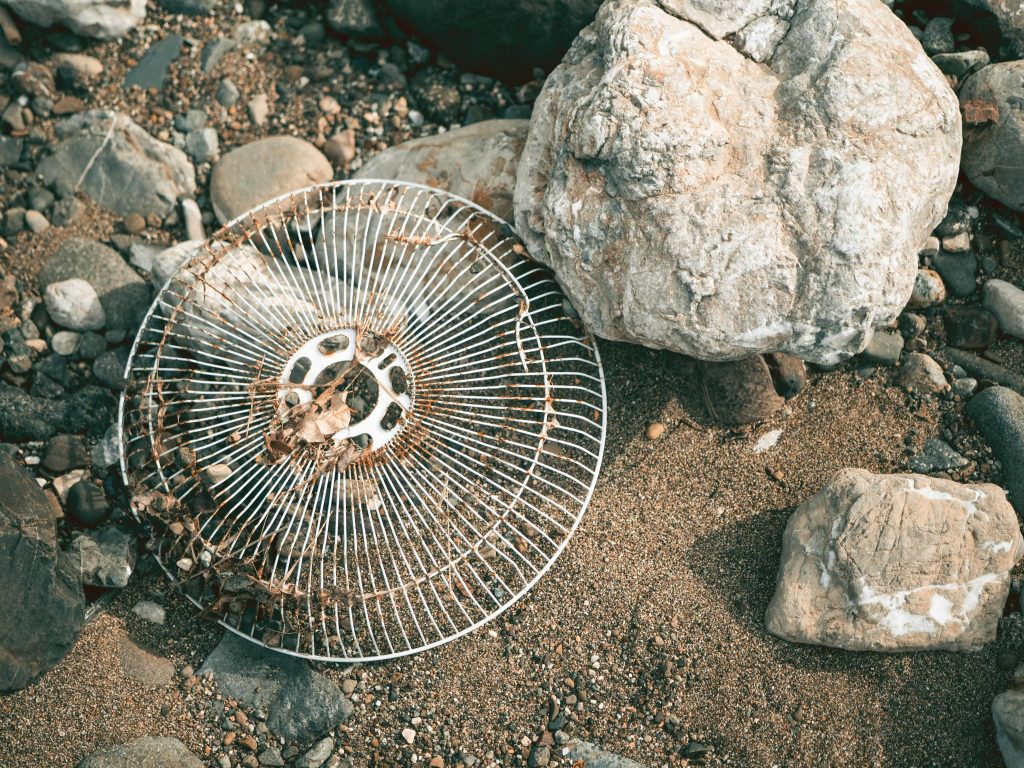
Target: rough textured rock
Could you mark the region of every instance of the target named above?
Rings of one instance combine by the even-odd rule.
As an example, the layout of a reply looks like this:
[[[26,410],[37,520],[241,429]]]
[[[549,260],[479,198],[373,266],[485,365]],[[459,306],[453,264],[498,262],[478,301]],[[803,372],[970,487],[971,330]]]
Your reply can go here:
[[[906,355],[896,377],[899,384],[921,394],[932,394],[943,391],[949,387],[941,367],[933,358],[923,353],[914,352]]]
[[[1002,692],[994,698],[992,706],[992,714],[996,729],[996,737],[1006,768],[1024,768],[1024,691],[1017,689]]]
[[[863,349],[874,327],[891,323],[912,293],[919,247],[941,219],[956,180],[961,136],[956,97],[903,23],[875,0],[814,0],[800,3],[783,38],[763,66],[746,57],[723,38],[768,15],[769,0],[736,4],[610,0],[577,39],[561,65],[552,73],[535,105],[531,130],[520,164],[515,195],[516,225],[532,256],[552,266],[589,328],[600,336],[676,350],[706,360],[736,359],[757,352],[783,350],[813,362],[831,364]]]
[[[193,165],[182,151],[151,136],[128,117],[117,112],[94,110],[74,115],[58,124],[55,130],[59,141],[53,153],[40,162],[37,172],[64,197],[80,190],[101,205],[122,216],[132,213],[165,216],[174,210],[178,196],[193,196],[196,187]]]
[[[573,740],[564,745],[568,751],[566,755],[571,765],[575,766],[581,762],[587,768],[645,768],[642,764],[632,760],[604,750],[593,743]]]
[[[333,178],[333,169],[326,157],[309,142],[290,136],[278,136],[263,139],[241,146],[225,154],[213,169],[210,182],[210,193],[215,213],[222,225],[262,203],[291,191],[327,181]]]
[[[963,0],[968,6],[972,6],[982,12],[991,14],[998,26],[1001,36],[999,49],[1001,54],[1004,58],[1019,58],[1024,56],[1024,5],[1018,0]]]
[[[798,507],[786,527],[776,591],[765,616],[768,631],[784,639],[856,650],[897,651],[933,649],[973,650],[994,639],[1009,587],[1009,571],[1024,553],[1024,543],[1016,515],[1001,489],[992,485],[965,485],[920,475],[876,475],[861,469],[845,469],[836,474],[821,492]]]
[[[980,431],[1003,465],[1004,477],[1010,500],[1020,514],[1024,516],[1024,397],[1011,389],[1004,387],[991,387],[969,399],[965,411],[976,423]]]
[[[222,693],[268,712],[268,726],[276,735],[301,743],[307,743],[322,736],[352,715],[353,706],[336,685],[312,670],[306,662],[265,649],[228,631],[216,649],[207,657],[199,671],[200,676],[212,672]]]
[[[591,22],[601,0],[525,0],[488,4],[484,13],[478,0],[383,0],[400,25],[412,30],[433,48],[439,50],[467,70],[512,81],[529,80],[535,67],[549,71],[556,66],[580,29]]]
[[[4,599],[3,619],[0,623],[0,693],[21,689],[47,671],[63,657],[76,640],[84,619],[84,598],[77,572],[70,560],[59,550],[56,539],[57,512],[32,477],[7,454],[0,451],[0,580],[8,598]]]
[[[138,274],[134,272],[117,252],[95,241],[78,238],[68,238],[39,271],[38,279],[40,291],[46,292],[51,283],[74,279],[86,280],[97,293],[104,312],[107,328],[134,332],[150,305],[150,289]]]
[[[366,38],[379,38],[384,34],[372,0],[331,0],[327,8],[326,19],[332,29],[344,35]]]
[[[83,584],[106,588],[122,588],[126,586],[133,571],[136,559],[136,543],[135,538],[114,526],[107,526],[91,533],[82,533],[73,540],[68,549],[68,553],[78,566]]]
[[[465,197],[510,222],[513,217],[512,199],[518,163],[529,129],[529,120],[488,120],[440,134],[413,140],[392,147],[375,156],[355,174],[354,178],[373,179],[393,179],[421,183]]]
[[[145,736],[123,745],[101,748],[78,763],[77,768],[203,768],[203,762],[191,752],[176,738]]]
[[[995,63],[984,67],[967,78],[959,92],[959,97],[962,103],[978,101],[995,106],[999,118],[978,124],[967,124],[964,130],[962,157],[961,161],[964,173],[980,189],[993,198],[1018,211],[1024,211],[1024,182],[1017,164],[1008,160],[1024,154],[1024,114],[1020,109],[1021,84],[1024,79],[1024,60]]]
[[[7,0],[6,5],[25,20],[44,27],[61,24],[80,35],[102,39],[118,38],[133,28],[145,18],[146,0]]]

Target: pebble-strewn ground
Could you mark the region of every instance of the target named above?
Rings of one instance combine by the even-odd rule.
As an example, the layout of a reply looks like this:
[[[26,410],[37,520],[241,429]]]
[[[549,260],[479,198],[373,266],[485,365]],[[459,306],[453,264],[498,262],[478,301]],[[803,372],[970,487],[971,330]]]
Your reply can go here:
[[[832,372],[813,372],[806,388],[783,412],[750,431],[710,425],[694,365],[676,355],[602,342],[610,409],[604,468],[588,512],[564,554],[525,599],[492,624],[452,644],[395,662],[319,669],[351,696],[356,714],[333,734],[355,765],[526,765],[534,747],[561,731],[649,765],[768,766],[1000,766],[989,705],[1024,659],[1024,635],[1016,583],[997,640],[979,653],[856,654],[784,642],[766,633],[762,619],[774,587],[784,527],[792,508],[818,491],[837,469],[854,465],[878,472],[903,471],[928,437],[942,437],[972,462],[953,479],[1000,482],[1000,469],[951,394],[918,399],[892,383],[892,371],[853,361]],[[201,50],[252,17],[253,8],[202,18],[176,17],[151,6],[146,23],[117,42],[90,44],[86,52],[104,62],[103,74],[80,92],[88,107],[121,109],[155,136],[168,141],[175,116],[200,108],[218,133],[221,153],[260,137],[291,133],[321,146],[341,128],[351,129],[352,146],[332,158],[339,179],[386,146],[492,116],[526,117],[540,82],[514,87],[459,72],[413,41],[399,46],[347,45],[323,30],[318,10],[296,2],[266,11],[274,36],[266,48],[230,50],[209,73],[202,71]],[[96,748],[148,734],[176,736],[211,766],[256,760],[230,737],[239,717],[211,683],[193,675],[222,634],[170,586],[151,559],[143,559],[128,588],[113,597],[61,664],[27,689],[0,698],[0,767],[72,766]],[[29,287],[42,263],[71,235],[110,242],[125,251],[130,240],[168,244],[184,239],[184,224],[175,220],[127,236],[123,219],[91,206],[70,226],[6,236],[0,267]],[[173,31],[184,36],[183,52],[159,91],[124,90],[122,80],[151,44]],[[979,248],[992,259],[988,274],[1024,285],[1024,247],[995,234],[982,202]],[[10,168],[0,189],[0,210],[22,205],[33,180],[31,169]],[[1024,345],[1003,336],[989,350],[1008,369],[1024,375]],[[927,329],[914,337],[920,350],[941,350],[945,331],[938,309],[926,311]],[[444,97],[417,95],[411,79],[425,68],[440,74]],[[198,200],[209,232],[214,221],[206,191],[211,164],[197,163]],[[147,622],[131,611],[144,598],[166,607],[165,624]],[[127,639],[171,661],[174,677],[130,648]],[[44,36],[23,46],[31,57],[44,60],[55,40]],[[225,76],[238,88],[240,98],[229,108],[216,100]],[[756,439],[777,428],[783,431],[775,447],[755,454]],[[266,94],[267,122],[257,126],[249,102]],[[52,142],[55,117],[42,117],[36,141]],[[152,686],[125,669],[125,657],[150,670]],[[39,457],[43,444],[21,445],[22,456]],[[652,422],[667,427],[657,440],[644,436]]]

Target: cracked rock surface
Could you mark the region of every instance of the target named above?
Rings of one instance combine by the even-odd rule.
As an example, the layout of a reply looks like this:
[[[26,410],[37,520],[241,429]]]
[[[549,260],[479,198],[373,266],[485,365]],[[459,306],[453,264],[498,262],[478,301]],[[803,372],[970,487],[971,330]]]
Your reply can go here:
[[[552,266],[588,327],[599,336],[670,349],[707,360],[727,360],[765,351],[787,351],[809,361],[831,364],[863,349],[875,327],[892,321],[909,299],[916,272],[918,248],[942,217],[957,176],[961,131],[956,97],[906,27],[882,4],[871,1],[808,0],[800,2],[686,0],[610,1],[578,38],[539,96],[518,174],[515,196],[516,225],[533,257]]]
[[[923,650],[974,650],[995,639],[999,620],[1009,589],[1010,571],[1024,553],[1024,544],[1017,518],[1002,489],[988,484],[966,485],[922,475],[877,475],[857,468],[839,471],[820,493],[803,503],[791,517],[783,537],[783,550],[776,591],[765,616],[768,631],[785,639],[855,650],[896,651]]]

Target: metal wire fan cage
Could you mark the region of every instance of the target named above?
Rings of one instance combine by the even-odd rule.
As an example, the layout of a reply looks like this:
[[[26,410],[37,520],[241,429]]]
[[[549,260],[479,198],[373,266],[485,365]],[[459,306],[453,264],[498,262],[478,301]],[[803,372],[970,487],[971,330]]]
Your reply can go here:
[[[589,502],[601,463],[605,431],[605,391],[598,351],[549,272],[529,258],[507,224],[467,200],[415,184],[367,180],[311,187],[273,200],[233,221],[204,244],[161,290],[135,339],[120,408],[121,466],[136,515],[152,525],[154,548],[164,567],[191,600],[230,629],[274,649],[323,660],[383,659],[426,649],[465,634],[509,607],[539,579],[565,546]]]

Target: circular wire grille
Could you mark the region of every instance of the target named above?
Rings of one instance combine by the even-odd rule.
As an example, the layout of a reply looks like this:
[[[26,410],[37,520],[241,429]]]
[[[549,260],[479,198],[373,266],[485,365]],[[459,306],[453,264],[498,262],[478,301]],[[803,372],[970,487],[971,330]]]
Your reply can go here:
[[[204,244],[161,290],[134,343],[121,404],[121,465],[136,514],[153,525],[155,549],[164,567],[196,604],[229,628],[271,648],[324,660],[382,659],[422,650],[463,635],[506,609],[535,583],[563,549],[587,507],[601,463],[605,428],[605,391],[598,351],[547,269],[530,260],[507,224],[467,200],[420,185],[386,181],[351,181],[312,187],[274,200],[233,221]]]

